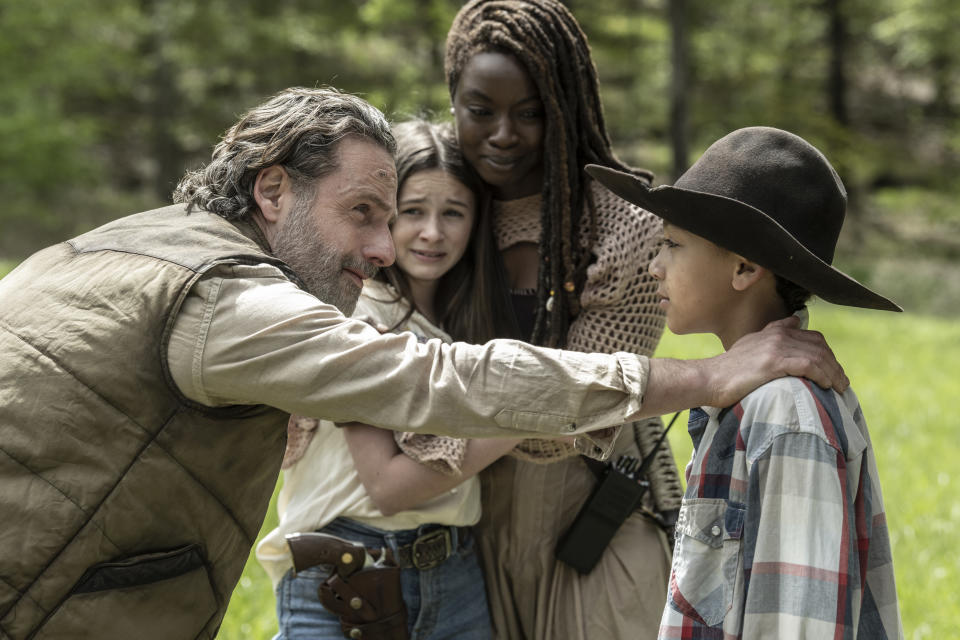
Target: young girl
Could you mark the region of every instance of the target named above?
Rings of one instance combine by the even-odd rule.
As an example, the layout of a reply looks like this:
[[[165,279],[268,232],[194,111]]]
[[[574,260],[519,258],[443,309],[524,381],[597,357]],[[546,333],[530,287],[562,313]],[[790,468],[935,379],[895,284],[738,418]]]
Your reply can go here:
[[[284,482],[278,503],[281,524],[258,545],[257,556],[276,585],[280,640],[344,638],[339,619],[320,605],[316,589],[330,572],[324,564],[293,575],[284,536],[290,532],[318,530],[374,548],[390,547],[400,559],[409,545],[442,542],[446,557],[434,568],[402,567],[401,585],[411,639],[490,638],[490,629],[484,587],[470,528],[480,517],[480,485],[475,473],[517,445],[514,438],[470,441],[417,434],[399,434],[365,425],[354,425],[339,429],[330,423],[293,416],[291,432],[297,438],[312,429],[312,437],[299,459],[289,447]],[[416,120],[396,126],[399,215],[392,228],[397,262],[366,284],[354,315],[388,331],[412,331],[421,339],[485,341],[499,330],[484,297],[492,282],[482,274],[482,265],[490,263],[490,243],[482,243],[479,217],[475,214],[481,193],[474,176],[465,168],[449,127]]]
[[[447,38],[445,68],[461,152],[495,197],[492,213],[495,235],[504,262],[520,337],[531,342],[581,351],[624,351],[652,355],[662,332],[663,318],[647,266],[656,251],[660,224],[653,216],[605,191],[582,171],[589,162],[620,168],[650,181],[651,174],[624,166],[613,154],[604,123],[596,72],[585,36],[571,13],[557,0],[471,0],[458,12]],[[495,635],[499,638],[561,638],[571,639],[655,637],[671,565],[666,538],[657,523],[639,510],[626,520],[591,572],[583,576],[554,557],[557,544],[596,485],[596,476],[572,447],[545,441],[526,442],[483,473],[483,517],[477,533],[486,578]],[[682,492],[675,464],[665,442],[649,474],[653,500],[646,509],[668,519],[679,508]],[[623,426],[612,453],[642,457],[651,452],[663,428],[658,420]]]

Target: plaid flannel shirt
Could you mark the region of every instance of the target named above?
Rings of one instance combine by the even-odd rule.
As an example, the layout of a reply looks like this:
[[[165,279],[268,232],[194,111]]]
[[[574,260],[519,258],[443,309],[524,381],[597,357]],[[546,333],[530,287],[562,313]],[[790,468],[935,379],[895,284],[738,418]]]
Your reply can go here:
[[[849,389],[841,395],[799,378],[781,378],[759,388],[736,405],[722,410],[708,407],[691,410],[689,429],[695,449],[686,471],[687,487],[677,528],[677,536],[667,600],[660,627],[659,638],[707,639],[754,638],[867,638],[874,640],[903,637],[895,586],[892,559],[877,468],[866,425],[855,394]]]

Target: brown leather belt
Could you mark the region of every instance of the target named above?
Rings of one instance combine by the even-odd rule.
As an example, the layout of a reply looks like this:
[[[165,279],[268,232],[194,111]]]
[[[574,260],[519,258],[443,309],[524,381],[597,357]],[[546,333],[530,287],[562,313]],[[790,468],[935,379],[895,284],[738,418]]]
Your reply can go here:
[[[379,560],[385,548],[386,556],[384,560],[388,565],[398,567],[402,569],[413,568],[420,570],[426,570],[434,568],[441,564],[455,552],[457,547],[468,533],[468,528],[447,526],[429,531],[421,535],[410,543],[398,547],[396,555],[389,547],[379,548],[371,548],[365,547],[366,553],[375,560]],[[456,531],[456,541],[452,534],[452,530]]]
[[[455,551],[449,526],[422,534],[411,543],[398,547],[397,556],[393,559],[400,568],[415,568],[419,570],[431,569],[441,564]],[[458,528],[458,539],[462,534],[463,529]]]

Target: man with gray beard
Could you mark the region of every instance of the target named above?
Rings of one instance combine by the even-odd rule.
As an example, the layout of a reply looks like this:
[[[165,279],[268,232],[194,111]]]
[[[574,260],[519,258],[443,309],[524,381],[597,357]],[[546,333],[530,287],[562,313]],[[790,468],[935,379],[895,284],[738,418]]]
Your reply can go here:
[[[652,360],[630,354],[578,354],[498,340],[482,346],[417,342],[412,334],[386,335],[349,318],[364,279],[395,259],[389,226],[396,213],[395,145],[384,115],[361,99],[329,89],[287,89],[250,111],[225,133],[206,168],[187,174],[175,192],[175,205],[129,216],[37,253],[0,281],[0,573],[0,638],[210,638],[215,635],[265,513],[283,456],[288,413],[463,437],[576,435],[672,410],[701,405],[728,406],[767,379],[786,374],[810,377],[824,386],[846,387],[845,377],[820,336],[796,330],[788,321],[746,338],[721,357],[695,362]]]
[[[376,274],[377,266],[360,258],[343,255],[334,249],[312,212],[316,189],[310,189],[304,196],[297,196],[286,223],[280,227],[272,244],[274,255],[283,261],[300,276],[305,290],[320,300],[336,307],[347,317],[353,314],[362,285],[352,282],[344,283],[337,275],[340,271],[347,270],[352,271],[364,279],[372,278]]]

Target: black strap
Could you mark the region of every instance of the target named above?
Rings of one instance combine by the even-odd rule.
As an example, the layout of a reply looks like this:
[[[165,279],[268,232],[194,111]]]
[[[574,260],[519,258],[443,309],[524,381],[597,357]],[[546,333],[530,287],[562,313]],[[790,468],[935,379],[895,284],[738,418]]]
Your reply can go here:
[[[680,414],[678,411],[671,419],[667,427],[653,448],[643,459],[636,472],[638,477],[643,475],[652,463],[661,445],[667,436],[670,429],[676,421]],[[588,468],[595,476],[598,482],[602,480],[609,466],[608,462],[598,460],[582,455],[580,457]]]

